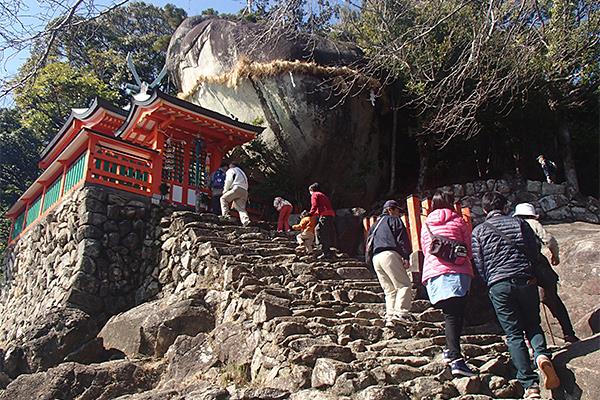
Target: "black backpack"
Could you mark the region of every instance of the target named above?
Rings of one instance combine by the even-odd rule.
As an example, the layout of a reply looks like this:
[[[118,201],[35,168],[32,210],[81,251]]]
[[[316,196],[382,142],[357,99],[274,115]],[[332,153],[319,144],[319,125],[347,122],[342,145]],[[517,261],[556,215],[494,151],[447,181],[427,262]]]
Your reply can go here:
[[[464,263],[468,254],[466,244],[456,240],[440,235],[433,234],[427,224],[425,224],[431,238],[431,243],[429,249],[429,253],[443,260],[457,264],[463,264],[456,261],[462,258]]]

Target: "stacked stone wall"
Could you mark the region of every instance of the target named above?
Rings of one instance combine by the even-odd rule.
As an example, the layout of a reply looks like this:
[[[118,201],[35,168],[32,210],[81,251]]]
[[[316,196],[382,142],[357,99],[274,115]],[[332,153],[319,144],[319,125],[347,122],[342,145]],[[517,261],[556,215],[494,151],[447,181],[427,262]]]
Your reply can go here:
[[[152,291],[158,292],[158,288],[152,288],[149,277],[159,261],[160,251],[160,231],[159,222],[163,211],[159,207],[151,205],[147,199],[126,194],[102,187],[91,185],[76,190],[62,200],[55,208],[29,228],[21,238],[7,249],[3,263],[4,281],[0,289],[0,346],[17,342],[27,334],[36,321],[54,310],[69,307],[80,309],[102,323],[110,316],[128,309],[146,300]]]
[[[517,179],[490,179],[461,184],[450,185],[439,188],[453,193],[456,200],[461,202],[462,206],[471,208],[474,224],[481,223],[486,216],[481,206],[481,201],[484,193],[494,190],[506,195],[511,211],[517,203],[527,202],[534,205],[543,222],[570,222],[579,221],[593,223],[600,223],[600,201],[592,197],[586,197],[577,193],[565,183],[559,184],[552,184],[545,182]],[[430,190],[423,194],[431,196],[435,190]]]

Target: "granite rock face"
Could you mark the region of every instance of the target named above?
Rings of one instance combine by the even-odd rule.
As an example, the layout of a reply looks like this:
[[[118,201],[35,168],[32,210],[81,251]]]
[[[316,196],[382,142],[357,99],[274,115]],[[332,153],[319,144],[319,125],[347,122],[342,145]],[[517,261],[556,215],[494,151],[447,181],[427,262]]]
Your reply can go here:
[[[131,358],[143,355],[162,357],[178,336],[183,335],[194,336],[201,332],[209,332],[215,327],[212,315],[206,308],[201,298],[188,298],[180,301],[174,299],[170,301],[164,299],[148,302],[112,317],[104,326],[97,336],[103,339],[104,348],[118,350]]]
[[[578,222],[569,224],[551,225],[546,226],[547,230],[553,234],[559,242],[560,250],[560,264],[554,268],[560,276],[559,283],[559,293],[567,307],[576,331],[578,335],[585,337],[600,333],[600,276],[600,229],[595,225]],[[555,335],[562,337],[560,328],[549,312],[548,314],[553,331]]]
[[[153,387],[159,374],[156,371],[125,360],[120,360],[89,366],[73,363],[66,363],[44,372],[21,375],[4,390],[0,392],[0,400],[31,399],[45,400],[66,399],[91,400],[106,400],[113,399],[124,394],[147,390]]]
[[[580,342],[573,344],[568,348],[562,350],[555,355],[554,361],[557,366],[557,371],[562,383],[561,387],[551,392],[552,398],[561,399],[571,399],[592,400],[598,397],[598,393],[600,393],[600,371],[598,367],[600,360],[600,334],[596,334]]]
[[[381,138],[386,131],[382,124],[381,113],[385,112],[385,101],[377,99],[374,106],[369,99],[370,91],[365,89],[344,98],[338,95],[345,79],[357,77],[349,68],[362,62],[361,52],[356,46],[324,39],[309,42],[301,38],[289,38],[284,35],[266,38],[257,24],[212,18],[191,17],[183,22],[172,37],[167,56],[167,65],[185,99],[208,109],[266,127],[259,140],[267,147],[262,153],[267,166],[273,166],[279,160],[286,160],[287,176],[297,190],[304,192],[315,176],[334,193],[340,204],[369,202],[374,198],[365,198],[365,187],[377,187],[386,168],[378,154],[383,151]],[[364,83],[359,82],[355,88],[363,88]]]

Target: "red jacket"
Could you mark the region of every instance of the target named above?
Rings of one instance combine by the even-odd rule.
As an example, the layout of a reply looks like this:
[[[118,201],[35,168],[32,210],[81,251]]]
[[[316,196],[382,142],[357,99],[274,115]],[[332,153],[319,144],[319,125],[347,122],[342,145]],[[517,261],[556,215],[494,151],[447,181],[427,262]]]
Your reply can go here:
[[[311,207],[310,214],[318,216],[335,216],[335,212],[328,197],[321,192],[313,192],[311,196]]]

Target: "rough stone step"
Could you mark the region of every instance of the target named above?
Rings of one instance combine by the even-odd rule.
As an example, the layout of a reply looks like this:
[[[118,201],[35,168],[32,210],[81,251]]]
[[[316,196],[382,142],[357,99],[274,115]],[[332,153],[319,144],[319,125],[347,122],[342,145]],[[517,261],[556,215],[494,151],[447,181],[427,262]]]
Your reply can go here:
[[[271,238],[267,238],[263,239],[237,239],[231,240],[231,243],[244,245],[250,247],[275,248],[282,248],[280,247],[288,248],[293,254],[293,249],[297,246],[292,243],[288,242],[275,241]]]
[[[318,282],[324,285],[342,285],[350,289],[362,289],[366,288],[373,289],[377,288],[381,289],[380,282],[375,278],[370,279],[345,279],[327,280],[323,280]]]
[[[337,326],[343,324],[355,324],[363,326],[384,326],[385,322],[383,319],[375,319],[353,318],[336,318],[322,317],[316,316],[318,317],[308,317],[309,322],[316,322],[324,325],[331,326]]]

